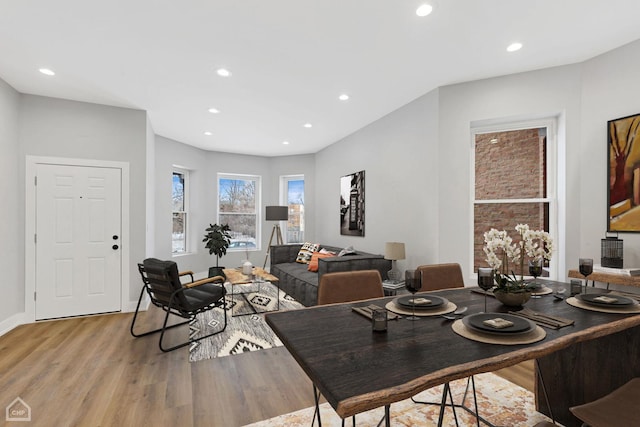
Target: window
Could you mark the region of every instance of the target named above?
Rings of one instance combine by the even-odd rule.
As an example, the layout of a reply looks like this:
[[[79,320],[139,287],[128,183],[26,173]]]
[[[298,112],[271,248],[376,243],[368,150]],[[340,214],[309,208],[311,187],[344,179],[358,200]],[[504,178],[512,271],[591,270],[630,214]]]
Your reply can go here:
[[[260,188],[261,180],[260,176],[224,174],[218,174],[218,224],[228,224],[231,230],[231,244],[228,250],[235,251],[258,250],[260,246],[259,238],[260,232],[259,210],[260,202]]]
[[[303,243],[305,226],[304,219],[304,175],[294,175],[292,176],[285,176],[281,177],[281,189],[280,193],[281,203],[289,207],[289,213],[285,231],[284,240],[285,243]]]
[[[188,171],[174,168],[172,180],[172,254],[181,254],[187,252],[188,206]]]
[[[473,203],[474,226],[473,231],[473,264],[474,272],[480,267],[488,267],[483,250],[484,233],[492,228],[506,231],[515,238],[516,234],[515,226],[520,223],[527,224],[533,229],[540,229],[548,232],[557,243],[555,191],[555,160],[553,147],[555,139],[553,121],[546,122],[526,124],[509,128],[476,129],[472,132],[474,144],[473,156],[475,188],[475,197]],[[555,277],[554,266],[546,266],[543,276]],[[519,264],[514,266],[514,271],[517,275],[521,274]],[[526,267],[524,274],[529,275]]]

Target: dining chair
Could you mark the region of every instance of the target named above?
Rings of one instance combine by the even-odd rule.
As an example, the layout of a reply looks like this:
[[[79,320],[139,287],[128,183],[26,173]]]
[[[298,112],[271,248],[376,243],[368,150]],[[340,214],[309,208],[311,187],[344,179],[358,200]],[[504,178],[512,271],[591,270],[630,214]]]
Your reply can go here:
[[[319,282],[317,300],[319,305],[348,302],[373,298],[383,297],[384,293],[381,276],[378,270],[358,270],[352,271],[329,273],[322,275]]]
[[[459,263],[440,263],[440,264],[419,265],[416,269],[422,272],[422,291],[431,291],[458,288],[464,288],[464,281],[461,267]],[[478,414],[474,376],[469,376],[467,382],[461,403],[457,404],[453,402],[449,383],[444,384],[441,402],[431,402],[419,401],[412,397],[412,401],[416,403],[435,405],[441,406],[439,424],[441,426],[445,407],[449,405],[452,409],[456,426],[458,425],[457,416],[454,408],[461,408],[475,416],[479,427],[481,422],[491,426],[489,422]],[[466,406],[465,404],[470,385],[473,394],[475,407],[475,412]],[[450,404],[446,403],[447,397],[451,402]]]
[[[358,270],[343,272],[327,273],[321,276],[318,287],[317,303],[320,305],[349,302],[369,299],[383,297],[384,293],[381,276],[378,270]],[[322,426],[320,417],[319,406],[319,391],[314,383],[313,389],[316,408],[312,422],[314,426],[316,414],[318,418],[318,426]],[[355,416],[352,416],[352,423],[355,427]],[[342,418],[342,426],[344,427],[346,421]],[[388,417],[388,412],[389,408],[387,407],[385,412]]]
[[[422,272],[422,290],[430,291],[464,287],[464,280],[460,264],[456,263],[445,263],[441,264],[423,265],[416,268]]]
[[[625,384],[606,395],[594,401],[569,408],[573,414],[587,425],[591,427],[640,426],[640,411],[637,406],[640,402],[640,376],[629,381]]]

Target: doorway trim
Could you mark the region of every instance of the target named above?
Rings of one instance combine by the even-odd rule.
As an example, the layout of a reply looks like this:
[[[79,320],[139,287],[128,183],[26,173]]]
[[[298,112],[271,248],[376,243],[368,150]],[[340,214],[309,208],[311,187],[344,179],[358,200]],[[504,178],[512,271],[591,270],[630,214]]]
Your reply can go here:
[[[36,283],[36,246],[35,242],[36,226],[36,193],[35,178],[38,164],[113,168],[121,170],[121,240],[122,244],[121,249],[122,262],[121,267],[121,312],[128,311],[129,306],[130,270],[130,179],[129,162],[124,162],[88,159],[81,159],[35,156],[27,155],[25,173],[25,321],[32,323],[36,321],[35,289]]]

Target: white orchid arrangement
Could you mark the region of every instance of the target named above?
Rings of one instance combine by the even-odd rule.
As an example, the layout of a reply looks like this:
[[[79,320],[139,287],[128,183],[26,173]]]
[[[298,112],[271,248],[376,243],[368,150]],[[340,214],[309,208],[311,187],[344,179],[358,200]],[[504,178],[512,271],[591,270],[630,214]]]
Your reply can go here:
[[[505,230],[500,231],[493,228],[489,231],[484,233],[484,240],[485,244],[483,250],[486,255],[486,261],[493,270],[497,285],[496,289],[508,292],[522,292],[528,290],[529,286],[524,281],[524,262],[525,256],[537,262],[550,261],[554,248],[552,239],[546,231],[540,230],[531,230],[527,224],[519,224],[514,228],[520,236],[520,241],[514,242]],[[520,261],[520,279],[518,279],[513,271],[509,269],[509,262],[516,263]]]

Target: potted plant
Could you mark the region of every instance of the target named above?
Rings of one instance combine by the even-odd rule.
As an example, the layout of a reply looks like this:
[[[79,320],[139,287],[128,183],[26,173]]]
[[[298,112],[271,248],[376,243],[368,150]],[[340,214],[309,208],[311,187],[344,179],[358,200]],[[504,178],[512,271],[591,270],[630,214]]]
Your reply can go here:
[[[553,241],[547,232],[539,230],[530,230],[527,224],[519,224],[514,228],[520,236],[520,242],[514,242],[505,230],[492,229],[484,234],[484,240],[485,244],[483,250],[487,256],[487,262],[494,271],[494,276],[496,284],[494,288],[494,296],[505,305],[516,306],[524,304],[531,296],[532,290],[537,286],[532,283],[527,283],[524,279],[524,260],[527,255],[533,262],[540,263],[550,260],[553,250]],[[509,268],[509,261],[520,264],[520,278]]]
[[[226,224],[221,225],[215,224],[211,224],[206,230],[206,233],[203,240],[205,243],[205,248],[209,249],[209,254],[215,254],[216,258],[216,266],[209,268],[209,278],[218,275],[225,277],[223,270],[225,268],[219,266],[219,259],[226,254],[228,248],[231,242],[230,227]]]

